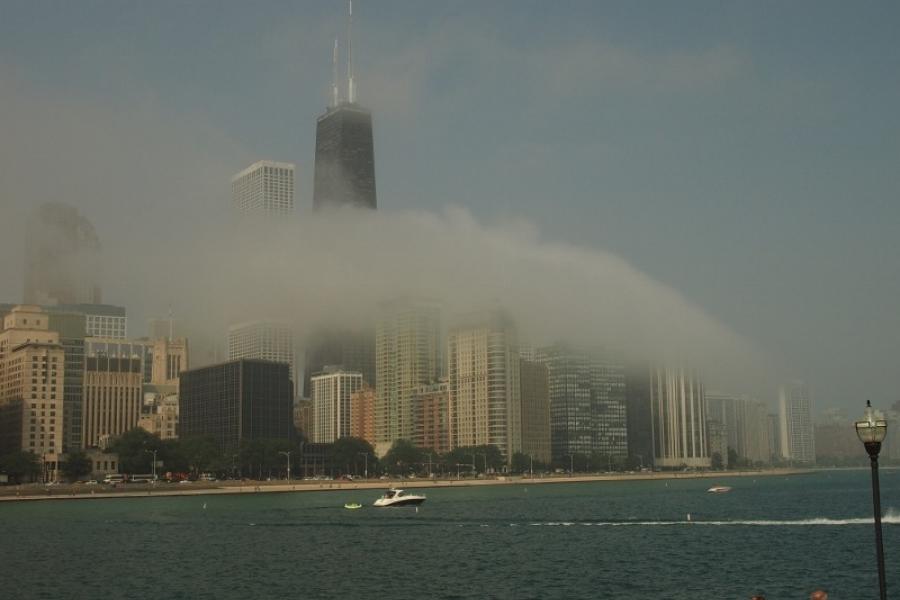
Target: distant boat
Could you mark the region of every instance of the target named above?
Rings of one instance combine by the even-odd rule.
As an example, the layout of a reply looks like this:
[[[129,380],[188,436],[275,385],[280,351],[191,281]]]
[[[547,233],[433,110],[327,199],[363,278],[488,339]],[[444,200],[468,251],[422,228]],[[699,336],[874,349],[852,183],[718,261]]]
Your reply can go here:
[[[409,494],[400,489],[392,488],[387,491],[383,496],[374,502],[374,506],[381,507],[413,506],[417,506],[426,500],[426,496],[422,495]]]
[[[725,493],[729,492],[733,489],[728,486],[713,486],[706,491],[709,493]]]
[[[362,508],[362,505],[358,503],[354,502],[349,502],[351,503],[345,503],[344,506],[345,509],[354,510]]]

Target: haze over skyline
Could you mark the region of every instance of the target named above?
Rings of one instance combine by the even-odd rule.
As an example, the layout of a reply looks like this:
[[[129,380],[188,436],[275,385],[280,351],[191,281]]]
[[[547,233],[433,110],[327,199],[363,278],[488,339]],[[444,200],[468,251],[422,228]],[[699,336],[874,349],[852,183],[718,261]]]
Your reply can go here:
[[[476,249],[509,229],[516,260],[531,247],[543,258],[559,243],[579,245],[601,275],[620,258],[684,296],[697,323],[722,323],[773,367],[772,380],[801,377],[813,386],[817,410],[838,405],[856,417],[866,397],[885,408],[899,398],[892,380],[900,349],[900,259],[898,190],[900,53],[892,28],[900,9],[889,3],[865,5],[865,10],[836,2],[721,6],[702,3],[605,5],[575,2],[564,10],[536,2],[424,4],[407,2],[356,2],[354,55],[360,102],[374,111],[379,222],[474,233]],[[269,3],[254,12],[237,3],[97,4],[87,6],[10,3],[0,24],[0,253],[0,302],[21,300],[24,215],[42,201],[74,204],[94,225],[107,254],[104,299],[127,307],[139,332],[146,317],[159,316],[178,290],[145,290],[142,277],[165,282],[166,268],[148,274],[144,269],[183,262],[187,265],[208,264],[225,251],[217,228],[228,218],[230,178],[257,158],[296,162],[299,231],[309,235],[315,120],[328,102],[332,37],[343,34],[344,3]],[[507,293],[521,293],[528,273],[524,268]],[[774,407],[775,389],[734,391],[757,393]],[[312,247],[303,240],[286,245],[300,253]],[[210,282],[220,296],[234,291]],[[191,314],[175,300],[176,314]],[[577,294],[576,281],[562,287]]]

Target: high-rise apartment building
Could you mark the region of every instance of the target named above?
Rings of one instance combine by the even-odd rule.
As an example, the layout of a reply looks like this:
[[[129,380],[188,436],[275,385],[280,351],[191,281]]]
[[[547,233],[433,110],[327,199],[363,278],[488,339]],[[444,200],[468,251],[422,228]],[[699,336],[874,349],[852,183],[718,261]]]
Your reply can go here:
[[[571,456],[599,454],[609,457],[625,457],[628,451],[627,438],[625,377],[624,366],[615,361],[606,359],[601,351],[573,347],[566,344],[558,344],[537,350],[537,359],[548,368],[549,382],[551,446],[553,459],[559,461]]]
[[[314,374],[323,371],[326,366],[341,366],[344,370],[362,373],[364,383],[375,388],[377,384],[375,361],[375,336],[372,330],[356,330],[324,328],[317,331],[306,340],[303,395],[307,397],[311,396],[310,377]]]
[[[769,451],[768,426],[768,407],[763,403],[752,399],[740,397],[716,391],[706,391],[706,396],[709,420],[719,422],[724,425],[727,436],[727,446],[735,451],[740,459],[754,463],[769,463],[771,459]]]
[[[234,206],[243,212],[265,214],[285,215],[291,213],[294,207],[295,165],[288,163],[269,161],[258,161],[232,177],[232,196]]]
[[[293,334],[291,327],[283,323],[267,321],[255,321],[231,326],[228,332],[228,360],[236,360],[244,358],[286,363],[289,365],[292,381],[296,381],[295,360]]]
[[[521,439],[523,453],[542,463],[549,464],[551,459],[550,407],[549,390],[549,373],[546,365],[526,360],[520,360],[521,419],[522,427]]]
[[[814,429],[812,418],[812,403],[808,386],[803,381],[794,381],[781,387],[779,391],[780,429],[782,459],[792,463],[807,464],[815,464],[815,452]]]
[[[108,441],[136,427],[140,418],[143,397],[142,364],[140,358],[114,358],[101,355],[85,357],[84,384],[83,388],[82,447],[87,448],[105,448]]]
[[[329,443],[351,435],[351,395],[362,387],[362,374],[358,372],[349,372],[337,367],[326,367],[325,371],[313,375],[311,379],[312,391],[311,400],[314,425],[312,443]]]
[[[650,371],[650,396],[652,431],[654,443],[654,466],[665,468],[707,468],[711,465],[707,435],[706,401],[703,384],[695,372],[684,368],[657,368]]]
[[[449,437],[449,389],[447,381],[443,380],[434,383],[422,385],[417,388],[414,395],[413,408],[415,431],[411,439],[415,446],[424,449],[429,449],[437,453],[445,453],[450,450]]]
[[[390,444],[399,439],[412,440],[416,429],[414,400],[419,386],[436,382],[440,375],[440,307],[435,303],[426,301],[405,299],[383,304],[376,326],[375,347],[376,381],[375,434],[377,443]]]
[[[472,315],[462,320],[450,330],[448,338],[448,363],[450,444],[451,448],[482,445],[495,445],[509,462],[514,453],[521,451],[521,403],[516,330],[511,320],[499,311],[485,314]]]
[[[48,314],[49,330],[57,332],[64,351],[64,362],[63,423],[63,450],[67,452],[81,448],[82,440],[82,421],[85,344],[85,316],[82,314],[57,312]]]
[[[375,433],[375,422],[374,418],[375,410],[375,390],[367,385],[363,384],[361,388],[351,394],[351,413],[350,436],[365,440],[374,446],[376,444]]]
[[[25,264],[25,303],[29,305],[48,305],[89,303],[96,304],[101,302],[100,275],[100,242],[92,224],[73,207],[62,203],[46,203],[38,207],[28,220],[26,229]]]
[[[181,372],[179,386],[180,418],[180,437],[209,436],[215,440],[222,452],[238,450],[241,440],[278,439],[291,439],[294,434],[292,414],[293,385],[287,364],[253,359],[242,359]]]
[[[58,453],[62,453],[64,442],[64,426],[65,354],[57,333],[49,330],[48,317],[38,306],[22,305],[13,308],[3,319],[3,327],[0,333],[0,455],[17,451],[29,451],[41,458],[54,479],[58,463]]]
[[[628,455],[630,463],[633,467],[644,468],[653,468],[655,458],[650,386],[652,368],[646,364],[635,364],[627,366],[626,373],[626,422]]]

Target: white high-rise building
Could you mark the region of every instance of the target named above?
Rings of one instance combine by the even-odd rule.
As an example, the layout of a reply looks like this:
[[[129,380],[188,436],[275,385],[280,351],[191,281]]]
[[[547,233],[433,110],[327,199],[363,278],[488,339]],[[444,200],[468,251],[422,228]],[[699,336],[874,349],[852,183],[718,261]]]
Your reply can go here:
[[[768,407],[762,402],[750,398],[738,397],[725,393],[706,391],[708,413],[707,418],[711,421],[720,423],[724,426],[727,437],[727,446],[734,449],[739,458],[754,463],[767,463],[771,461],[768,419]]]
[[[287,214],[293,211],[294,203],[294,184],[295,166],[290,163],[286,163],[270,161],[258,161],[237,174],[232,179],[232,196],[235,207],[245,212],[259,212],[281,214]]]
[[[657,467],[672,468],[690,467],[707,468],[711,465],[707,432],[706,404],[703,384],[695,373],[688,369],[660,368],[651,371],[650,394],[652,429],[655,456],[653,461]]]
[[[783,459],[792,463],[802,463],[811,464],[815,463],[814,425],[812,418],[811,398],[808,386],[803,381],[795,381],[780,387],[779,395],[781,450]]]
[[[436,303],[422,300],[402,299],[383,305],[376,326],[376,394],[374,416],[375,439],[379,443],[390,444],[399,439],[412,440],[416,430],[414,400],[417,390],[420,386],[436,382],[440,375],[440,307]]]
[[[291,379],[296,383],[296,375],[294,371],[295,359],[294,355],[293,332],[289,326],[283,323],[268,321],[254,321],[230,326],[228,334],[228,361],[242,359],[257,359],[290,364]]]
[[[452,448],[482,445],[495,445],[508,461],[513,454],[522,451],[520,367],[515,328],[510,320],[500,312],[473,316],[451,329],[448,338],[450,444]]]
[[[322,373],[314,374],[311,378],[311,396],[313,425],[312,430],[312,442],[317,443],[331,443],[341,438],[351,436],[351,395],[362,387],[362,374],[358,372],[345,371],[338,367],[326,367]]]

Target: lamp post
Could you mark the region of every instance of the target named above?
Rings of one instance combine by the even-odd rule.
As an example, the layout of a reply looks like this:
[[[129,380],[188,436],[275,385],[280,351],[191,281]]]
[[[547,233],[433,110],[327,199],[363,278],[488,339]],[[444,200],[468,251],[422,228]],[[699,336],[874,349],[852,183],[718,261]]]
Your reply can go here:
[[[574,475],[574,455],[570,454],[566,456],[570,457],[570,477]]]
[[[291,482],[291,460],[290,458],[292,451],[279,451],[279,454],[286,456],[287,460],[287,480]]]
[[[530,479],[533,479],[533,455],[529,455],[530,464],[529,471],[530,475]]]
[[[881,444],[886,435],[887,424],[882,415],[873,410],[871,403],[867,401],[864,419],[855,423],[856,433],[870,456],[873,497],[874,519],[880,596],[880,600],[887,600],[886,588],[881,516],[879,476],[878,469],[878,456],[881,448]]]
[[[153,483],[156,483],[157,477],[156,473],[157,463],[157,449],[149,450],[145,449],[145,452],[152,455],[153,459],[152,465],[152,469]]]
[[[368,465],[367,467],[368,460],[367,462],[369,452],[358,452],[359,455],[363,455],[365,460],[364,475],[364,477],[367,481],[368,477]]]
[[[487,455],[482,453],[478,454],[483,458],[484,466],[484,473],[486,477],[487,475],[488,468],[487,465]]]

